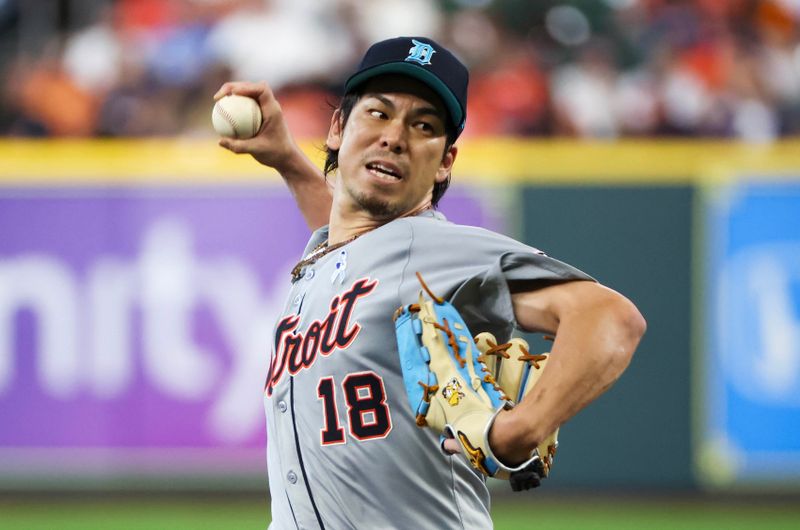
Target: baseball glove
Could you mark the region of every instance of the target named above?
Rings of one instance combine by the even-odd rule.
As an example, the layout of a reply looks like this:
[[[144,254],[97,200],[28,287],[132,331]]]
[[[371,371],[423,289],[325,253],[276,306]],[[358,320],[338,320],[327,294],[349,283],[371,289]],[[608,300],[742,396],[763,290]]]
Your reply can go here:
[[[529,355],[525,341],[518,339],[508,344],[497,345],[492,334],[485,333],[474,339],[460,315],[452,305],[433,294],[417,272],[420,283],[431,299],[426,301],[421,290],[418,303],[399,308],[394,315],[400,358],[407,395],[418,425],[422,427],[429,426],[445,438],[455,438],[461,446],[461,452],[475,469],[487,476],[509,480],[514,491],[538,486],[541,478],[548,475],[556,444],[555,433],[530,455],[529,459],[515,467],[506,466],[494,455],[488,442],[488,434],[498,413],[515,405],[513,399],[520,399],[535,384],[547,355]],[[499,385],[495,373],[501,377]]]
[[[519,403],[538,381],[549,357],[549,353],[530,355],[528,342],[521,338],[514,338],[504,344],[498,344],[492,333],[484,332],[475,336],[475,342],[482,355],[477,359],[486,365],[498,385],[514,403]],[[538,486],[541,480],[549,475],[557,448],[558,428],[540,443],[534,452],[539,458],[530,463],[525,469],[511,474],[510,480],[513,491],[518,491]]]

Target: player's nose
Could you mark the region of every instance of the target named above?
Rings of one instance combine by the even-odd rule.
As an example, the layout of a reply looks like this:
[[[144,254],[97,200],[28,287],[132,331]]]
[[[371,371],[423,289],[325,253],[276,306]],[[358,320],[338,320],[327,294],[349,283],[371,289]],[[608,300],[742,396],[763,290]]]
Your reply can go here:
[[[382,148],[389,150],[396,154],[399,154],[405,151],[407,147],[407,132],[405,127],[401,120],[388,120],[381,132],[380,142]]]

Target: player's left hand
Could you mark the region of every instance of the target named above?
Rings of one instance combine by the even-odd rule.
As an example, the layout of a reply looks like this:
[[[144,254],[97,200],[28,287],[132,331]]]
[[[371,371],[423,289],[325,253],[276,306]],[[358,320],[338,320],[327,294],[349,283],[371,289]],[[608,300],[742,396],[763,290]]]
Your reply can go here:
[[[461,445],[453,438],[445,438],[442,443],[442,447],[443,451],[450,455],[459,454],[461,451]]]

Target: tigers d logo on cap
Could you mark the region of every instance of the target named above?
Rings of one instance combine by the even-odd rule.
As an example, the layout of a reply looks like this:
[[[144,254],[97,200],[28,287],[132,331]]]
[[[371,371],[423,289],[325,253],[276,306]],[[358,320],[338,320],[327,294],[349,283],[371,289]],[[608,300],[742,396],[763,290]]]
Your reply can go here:
[[[415,62],[421,65],[431,65],[431,59],[436,50],[429,44],[412,39],[414,46],[410,48],[408,57],[404,61]]]

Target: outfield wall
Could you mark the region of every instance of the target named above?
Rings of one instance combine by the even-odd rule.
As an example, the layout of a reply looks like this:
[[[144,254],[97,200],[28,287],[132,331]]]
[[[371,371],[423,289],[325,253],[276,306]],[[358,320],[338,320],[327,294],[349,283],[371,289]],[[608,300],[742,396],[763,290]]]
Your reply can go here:
[[[0,149],[0,487],[260,487],[264,481],[262,390],[272,318],[282,303],[286,275],[309,235],[278,175],[247,158],[228,154],[209,141],[156,139],[143,141],[6,141]],[[581,268],[634,300],[648,320],[649,330],[628,372],[611,391],[563,427],[552,488],[620,486],[680,489],[702,484],[717,487],[794,485],[800,480],[800,198],[800,141],[759,146],[712,142],[587,142],[496,140],[461,144],[454,183],[441,207],[452,220],[505,232]],[[306,151],[319,162],[322,153],[311,143]],[[746,367],[756,365],[749,380],[742,382]]]

